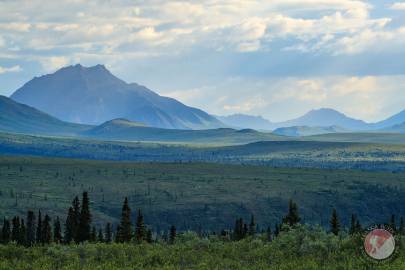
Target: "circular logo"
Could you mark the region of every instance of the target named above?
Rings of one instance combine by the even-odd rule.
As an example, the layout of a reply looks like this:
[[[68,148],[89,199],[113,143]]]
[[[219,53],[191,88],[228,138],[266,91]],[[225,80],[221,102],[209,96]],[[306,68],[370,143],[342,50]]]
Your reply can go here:
[[[390,257],[394,253],[395,249],[395,241],[394,237],[392,233],[384,229],[374,229],[368,233],[364,241],[364,248],[367,255],[376,260],[384,260]]]

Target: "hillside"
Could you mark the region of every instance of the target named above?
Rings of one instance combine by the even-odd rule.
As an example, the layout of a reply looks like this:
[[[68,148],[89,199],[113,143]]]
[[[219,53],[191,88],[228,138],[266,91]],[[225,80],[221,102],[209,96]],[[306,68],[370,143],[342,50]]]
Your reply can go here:
[[[102,124],[82,133],[80,135],[97,139],[107,140],[163,142],[192,143],[215,144],[241,144],[259,141],[264,141],[283,140],[283,137],[269,133],[263,133],[252,130],[237,130],[229,128],[197,130],[163,129],[143,126],[124,119],[115,119]]]
[[[61,121],[47,114],[26,105],[20,104],[4,96],[0,96],[0,131],[31,134],[54,135],[73,135],[90,128],[90,126],[69,123]]]
[[[332,133],[337,133],[346,132],[348,131],[344,129],[337,126],[325,127],[319,127],[299,126],[293,126],[295,127],[291,127],[279,128],[273,131],[274,134],[286,136],[297,137],[315,135],[325,134]]]
[[[149,126],[165,128],[182,129],[203,129],[225,127],[220,121],[201,110],[187,106],[174,99],[161,96],[143,86],[133,83],[129,84],[114,76],[103,66],[84,67],[79,65],[62,68],[54,73],[36,78],[28,82],[14,93],[11,98],[19,102],[33,107],[65,121],[78,123],[93,124],[100,124],[111,119],[124,118],[132,121],[144,123]]]
[[[271,130],[274,128],[274,124],[268,120],[260,116],[255,116],[243,114],[232,114],[234,115],[222,116],[216,116],[220,121],[227,125],[231,127],[238,128],[245,128],[259,130]]]

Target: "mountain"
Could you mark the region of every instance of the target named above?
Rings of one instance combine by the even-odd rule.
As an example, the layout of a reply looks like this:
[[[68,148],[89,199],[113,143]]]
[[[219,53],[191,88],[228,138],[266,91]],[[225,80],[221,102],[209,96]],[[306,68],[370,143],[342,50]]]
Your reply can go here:
[[[7,132],[31,134],[54,135],[72,135],[90,128],[90,126],[75,124],[64,122],[38,110],[29,106],[18,103],[4,96],[0,96],[0,130]]]
[[[274,128],[274,124],[261,116],[255,116],[243,114],[232,114],[234,115],[222,116],[217,116],[215,117],[223,123],[231,127],[238,128],[245,128],[259,130],[271,130]]]
[[[383,129],[388,128],[388,129],[394,126],[403,124],[404,122],[405,124],[405,110],[404,110],[399,113],[392,116],[387,119],[374,124],[373,127],[376,129]]]
[[[295,127],[291,127],[279,128],[273,131],[273,134],[294,137],[308,136],[325,134],[332,133],[339,133],[346,132],[348,131],[338,126],[322,127],[318,127],[298,126],[293,126]]]
[[[182,129],[203,129],[225,127],[222,123],[212,116],[201,110],[187,106],[174,99],[161,96],[143,86],[133,83],[129,84],[114,76],[102,64],[91,67],[84,67],[79,64],[63,68],[54,73],[32,79],[14,93],[11,98],[18,102],[29,105],[65,121],[78,123],[95,124],[100,124],[106,121],[117,118],[124,118],[134,121],[144,123],[149,126],[165,128]]]
[[[90,138],[103,140],[134,141],[165,142],[191,143],[218,144],[241,144],[262,141],[287,140],[286,138],[269,133],[264,133],[249,129],[237,130],[229,128],[225,128],[202,130],[190,130],[166,129],[142,126],[138,123],[134,123],[125,119],[113,119],[80,134]]]
[[[397,133],[405,134],[405,121],[404,123],[396,125],[390,126],[392,127],[385,128],[380,131],[384,132]]]
[[[338,126],[344,129],[355,130],[366,130],[370,129],[370,125],[365,122],[361,120],[357,120],[349,117],[333,109],[323,108],[324,109],[312,110],[303,116],[295,119],[283,122],[277,123],[276,124],[277,127],[291,127],[298,126],[319,127],[323,127]]]

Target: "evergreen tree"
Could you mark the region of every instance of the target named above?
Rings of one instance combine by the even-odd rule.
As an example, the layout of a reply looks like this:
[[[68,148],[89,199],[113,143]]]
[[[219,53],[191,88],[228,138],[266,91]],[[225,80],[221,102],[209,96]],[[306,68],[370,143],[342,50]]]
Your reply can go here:
[[[35,220],[35,216],[33,211],[28,211],[27,214],[27,221],[26,228],[27,226],[26,233],[26,245],[29,247],[34,245],[35,243],[35,231],[36,227]]]
[[[103,234],[102,229],[100,229],[98,230],[97,241],[101,243],[104,242],[104,238]]]
[[[112,231],[111,224],[109,223],[107,223],[105,229],[105,242],[107,243],[111,243],[112,241]]]
[[[25,224],[24,219],[21,219],[20,224],[19,236],[17,242],[20,245],[25,245],[27,244],[26,237],[26,228]]]
[[[131,214],[131,210],[128,204],[128,200],[126,196],[122,209],[122,212],[120,225],[119,240],[121,242],[130,242],[132,237],[132,233]],[[138,218],[139,220],[139,215],[141,215],[140,211],[139,209]],[[137,224],[137,229],[138,227],[138,222]],[[143,219],[142,215],[141,218]],[[143,222],[143,221],[144,220],[140,221]]]
[[[10,242],[11,238],[11,228],[10,223],[8,219],[4,218],[2,230],[2,243],[4,244],[8,244]]]
[[[80,201],[78,196],[76,196],[72,202],[72,218],[71,222],[72,234],[72,240],[73,240],[77,243],[79,242],[78,235],[78,230],[80,222],[81,212],[81,208]]]
[[[240,218],[235,221],[235,225],[233,235],[233,239],[236,241],[238,241],[244,238],[244,223],[242,218]]]
[[[351,219],[351,223],[349,231],[349,234],[352,235],[356,233],[356,226],[357,220],[356,215],[352,214]]]
[[[249,225],[249,236],[255,236],[256,232],[256,224],[255,219],[253,214],[251,217],[251,221]]]
[[[271,228],[269,225],[266,232],[266,237],[268,242],[271,242],[272,240],[272,233]]]
[[[120,243],[121,242],[121,238],[120,234],[121,232],[121,228],[119,224],[116,229],[115,240],[116,243]]]
[[[280,225],[276,224],[275,227],[274,236],[277,237],[279,235],[280,231]]]
[[[91,231],[90,238],[90,242],[91,242],[95,243],[97,239],[97,231],[95,226],[93,226]]]
[[[288,214],[283,218],[283,222],[284,224],[288,224],[289,226],[293,226],[299,223],[300,221],[300,219],[298,211],[298,207],[296,203],[291,200],[289,202],[289,207]]]
[[[91,220],[90,205],[88,194],[87,192],[83,192],[82,205],[81,203],[80,219],[78,228],[77,233],[77,240],[79,243],[84,242],[90,240],[91,236]]]
[[[54,221],[53,238],[55,243],[61,243],[62,241],[62,237],[61,226],[60,221],[58,216],[57,215],[55,222]]]
[[[356,227],[355,225],[356,231],[355,229],[356,233],[360,233],[364,230],[363,229],[359,220],[357,218],[356,223]]]
[[[152,243],[153,242],[152,235],[152,231],[153,230],[149,229],[148,228],[147,233],[146,239],[147,243]]]
[[[332,233],[337,236],[339,234],[340,230],[340,224],[337,213],[336,209],[333,209],[332,214],[330,221],[330,228]]]
[[[20,218],[16,216],[12,219],[12,223],[11,240],[17,242],[18,242],[20,235]]]
[[[39,243],[43,243],[43,239],[42,234],[43,231],[42,226],[42,221],[43,223],[42,218],[41,212],[39,209],[38,216],[38,221],[37,225],[38,224],[36,228],[36,243],[41,244]]]
[[[68,211],[68,213],[65,224],[64,233],[64,242],[68,244],[75,240],[75,234],[76,230],[75,221],[75,215],[74,210],[71,206]]]
[[[400,221],[399,234],[401,235],[405,235],[405,224],[403,216],[402,218],[401,216]]]
[[[144,219],[141,211],[139,208],[138,213],[136,224],[135,236],[136,240],[138,243],[141,242],[146,239],[146,230],[144,222]]]
[[[396,223],[396,219],[394,214],[392,214],[391,217],[389,225],[391,229],[395,232],[397,231]]]
[[[170,228],[169,242],[170,244],[174,244],[176,237],[176,228],[173,224]]]
[[[50,244],[52,240],[52,234],[51,221],[50,217],[46,214],[42,223],[41,243],[44,244]]]

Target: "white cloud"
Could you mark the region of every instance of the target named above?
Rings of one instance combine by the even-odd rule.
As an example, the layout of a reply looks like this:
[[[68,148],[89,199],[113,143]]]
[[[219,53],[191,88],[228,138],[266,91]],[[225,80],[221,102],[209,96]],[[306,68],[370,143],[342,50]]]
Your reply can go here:
[[[46,72],[53,72],[60,68],[65,66],[69,64],[71,62],[70,61],[67,57],[59,56],[54,56],[50,57],[46,57],[42,58],[39,60],[41,64]]]
[[[391,9],[396,10],[405,10],[405,2],[397,2],[393,4],[390,7]]]
[[[22,68],[18,65],[14,65],[16,66],[8,67],[1,67],[0,65],[0,74],[2,74],[12,72],[18,72],[22,71]]]

